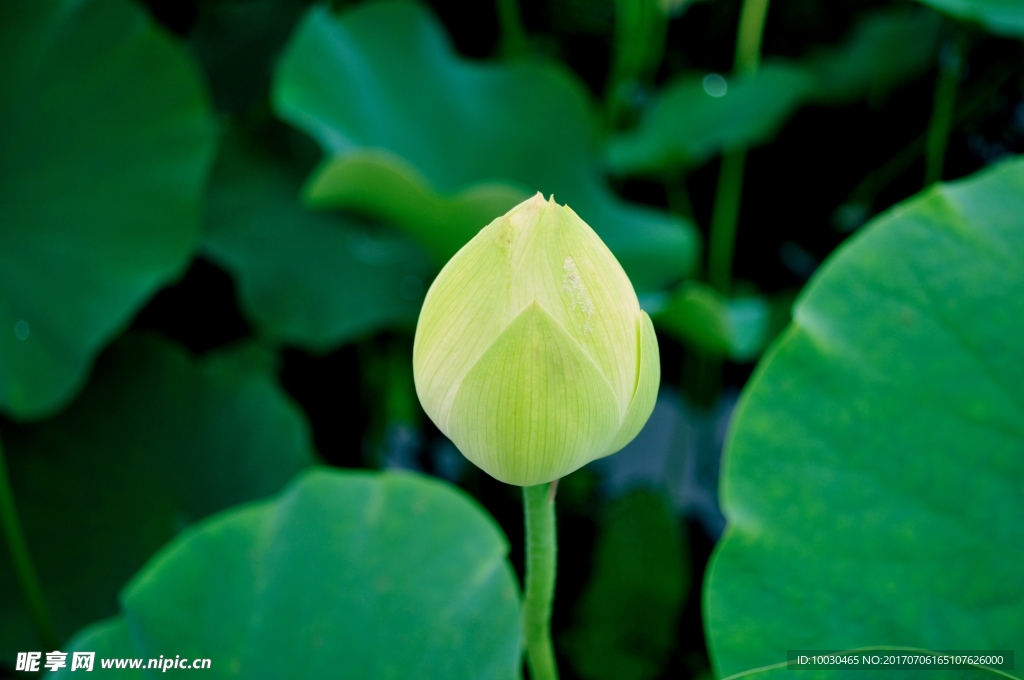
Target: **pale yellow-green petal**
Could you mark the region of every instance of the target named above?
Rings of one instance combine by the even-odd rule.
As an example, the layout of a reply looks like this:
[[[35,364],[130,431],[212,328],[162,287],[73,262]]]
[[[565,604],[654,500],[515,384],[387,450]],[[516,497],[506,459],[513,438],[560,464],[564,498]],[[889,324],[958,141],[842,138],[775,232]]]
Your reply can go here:
[[[483,229],[451,258],[435,279],[425,297],[416,329],[413,352],[413,365],[416,390],[425,412],[446,436],[447,414],[461,380],[504,328],[508,281],[508,244],[501,241],[497,227],[504,217],[500,217]]]
[[[639,373],[636,385],[636,389],[622,425],[612,440],[611,444],[602,455],[609,455],[618,451],[634,439],[646,423],[654,409],[660,384],[660,355],[654,327],[646,312],[641,312],[638,331],[639,361]]]
[[[612,253],[591,228],[570,209],[538,195],[528,201],[531,210],[513,211],[500,227],[508,232],[507,240],[511,247],[509,299],[506,314],[509,319],[533,300],[537,300],[566,330],[600,368],[612,386],[619,403],[620,418],[626,413],[636,382],[636,357],[621,348],[635,346],[636,323],[640,310],[636,295],[626,274]]]
[[[598,368],[559,324],[539,303],[532,302],[513,320],[464,378],[453,403],[446,426],[449,437],[469,460],[499,481],[522,486],[540,484],[564,476],[590,461],[596,452],[605,450],[619,424],[619,406],[610,386]]]

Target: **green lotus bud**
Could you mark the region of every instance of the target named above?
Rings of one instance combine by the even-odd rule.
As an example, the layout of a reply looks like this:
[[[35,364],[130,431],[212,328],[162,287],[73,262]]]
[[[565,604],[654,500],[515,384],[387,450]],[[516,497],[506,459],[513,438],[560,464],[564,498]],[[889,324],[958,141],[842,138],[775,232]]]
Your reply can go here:
[[[660,359],[654,330],[621,266],[599,237],[573,211],[536,194],[484,228],[448,261],[426,294],[416,331],[413,360],[416,389],[425,412],[471,462],[502,482],[528,487],[557,479],[598,458],[617,452],[634,438],[652,413],[660,380]]]

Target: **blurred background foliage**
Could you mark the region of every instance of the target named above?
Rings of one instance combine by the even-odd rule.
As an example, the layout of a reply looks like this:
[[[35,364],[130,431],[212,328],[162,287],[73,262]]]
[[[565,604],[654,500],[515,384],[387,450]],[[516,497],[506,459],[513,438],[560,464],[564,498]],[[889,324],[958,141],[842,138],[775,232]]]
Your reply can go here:
[[[559,484],[560,566],[554,625],[562,677],[592,680],[709,677],[771,663],[777,648],[842,646],[849,640],[962,649],[976,630],[1000,630],[977,647],[1024,641],[1019,607],[972,615],[988,603],[1019,600],[1020,525],[990,518],[1019,516],[1021,371],[1019,322],[1002,302],[1020,298],[1021,262],[1022,166],[1007,164],[958,190],[941,189],[872,220],[936,181],[963,178],[1024,150],[1024,10],[999,0],[774,0],[753,53],[737,50],[738,0],[534,0],[308,3],[301,0],[14,0],[0,16],[0,424],[11,487],[40,590],[27,580],[24,560],[0,547],[0,676],[26,649],[85,649],[116,656],[176,653],[212,657],[225,678],[268,667],[324,678],[348,662],[355,677],[514,677],[517,666],[516,572],[523,573],[519,494],[470,466],[420,411],[411,379],[411,338],[422,296],[443,263],[482,226],[537,190],[569,205],[599,233],[623,264],[659,331],[664,389],[648,426],[627,450],[575,473]],[[975,540],[950,543],[895,578],[843,555],[844,536],[874,565],[887,540],[937,545],[965,468],[988,503],[959,516]],[[813,622],[848,604],[854,580],[877,608],[894,588],[921,581],[896,616],[853,626],[834,616],[827,643]],[[760,356],[787,329],[747,390],[733,432],[719,509],[719,459],[732,411]],[[928,395],[945,394],[967,429],[932,430],[946,414]],[[935,607],[967,618],[941,621],[922,638],[908,632]],[[939,450],[943,455],[891,470],[901,451]],[[812,583],[833,596],[802,602],[792,589]],[[951,347],[933,341],[915,325],[955,331]],[[704,569],[729,520],[706,591]],[[357,471],[412,470],[446,480]],[[806,422],[826,423],[828,436],[807,432]],[[955,584],[934,568],[954,564]],[[818,265],[851,239],[819,276]]]

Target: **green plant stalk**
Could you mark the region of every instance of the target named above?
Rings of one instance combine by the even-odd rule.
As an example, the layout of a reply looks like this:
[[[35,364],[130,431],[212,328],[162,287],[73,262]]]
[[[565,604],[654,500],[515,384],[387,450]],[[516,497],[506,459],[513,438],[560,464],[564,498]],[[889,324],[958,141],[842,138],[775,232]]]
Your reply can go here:
[[[769,4],[769,0],[744,0],[741,12],[734,62],[734,71],[740,75],[750,75],[756,72],[759,67],[764,29]]]
[[[663,56],[668,26],[668,18],[659,0],[616,0],[612,66],[605,94],[607,120],[609,129],[613,130],[620,127],[631,107],[623,99],[623,86],[630,83],[640,83],[649,84]]]
[[[526,538],[525,596],[523,610],[524,637],[531,680],[558,680],[558,674],[550,632],[550,623],[556,574],[556,555],[557,551],[554,502],[550,484],[523,487],[523,496]]]
[[[518,0],[496,0],[497,11],[501,33],[500,53],[505,57],[515,57],[527,54],[529,45],[522,20]]]
[[[37,575],[33,565],[15,505],[2,445],[0,440],[0,519],[17,578],[41,643],[48,649],[53,650],[58,649],[59,645]]]
[[[695,217],[691,199],[686,182],[686,175],[681,172],[669,177],[665,180],[666,188],[666,196],[670,212],[674,214],[679,215],[691,221],[695,222]]]
[[[708,282],[723,295],[728,295],[731,287],[732,264],[744,174],[746,149],[726,151],[721,160],[718,184],[713,211],[709,240],[708,261]]]
[[[879,193],[908,170],[925,150],[928,132],[925,132],[915,138],[885,163],[863,178],[851,192],[844,203],[859,202],[871,205]],[[964,122],[977,112],[991,98],[992,94],[1002,86],[1024,66],[1024,62],[997,67],[988,73],[985,81],[968,92],[958,92],[956,105],[951,124],[955,126]]]
[[[746,155],[746,147],[737,147],[724,150],[720,165],[718,182],[713,209],[708,243],[707,282],[724,296],[730,295],[735,244],[742,194]],[[744,78],[754,75],[759,68],[764,29],[770,0],[744,0],[741,10],[734,61],[734,74]],[[690,397],[696,405],[709,409],[717,399],[721,385],[721,359],[698,353],[684,368],[683,385],[690,385]]]
[[[722,369],[723,359],[710,353],[693,350],[689,350],[684,354],[682,384],[684,390],[692,406],[707,411],[713,408],[721,393],[722,381]]]
[[[944,46],[940,60],[940,68],[935,90],[932,113],[926,139],[926,168],[924,186],[926,187],[941,180],[946,152],[953,121],[958,85],[960,77],[963,47],[960,40],[952,40]]]
[[[746,149],[741,147],[725,151],[722,158],[709,238],[708,267],[709,283],[726,296],[731,288],[731,271],[742,190]],[[740,76],[750,76],[757,72],[759,67],[762,41],[769,0],[744,0],[740,18],[734,62],[734,73]]]

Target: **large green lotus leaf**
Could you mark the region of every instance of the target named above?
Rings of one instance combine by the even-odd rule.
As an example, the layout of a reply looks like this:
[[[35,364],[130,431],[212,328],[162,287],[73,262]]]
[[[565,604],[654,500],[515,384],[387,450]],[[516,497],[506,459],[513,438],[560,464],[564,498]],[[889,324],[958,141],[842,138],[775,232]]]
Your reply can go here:
[[[613,138],[608,145],[606,159],[609,170],[615,174],[662,174],[675,168],[699,165],[725,149],[760,144],[771,140],[805,98],[815,82],[811,73],[796,65],[768,62],[753,76],[729,78],[724,91],[705,86],[705,75],[686,75],[666,86],[659,99],[637,128]]]
[[[430,269],[425,254],[409,239],[378,229],[369,229],[351,217],[308,210],[298,203],[303,173],[286,153],[258,146],[242,132],[233,132],[224,139],[211,181],[202,245],[203,253],[236,276],[243,309],[268,339],[322,351],[386,327],[414,327]]]
[[[689,581],[685,551],[671,504],[664,495],[644,488],[630,492],[612,502],[606,511],[594,556],[594,572],[581,598],[576,615],[576,624],[560,642],[579,676],[592,680],[645,680],[658,677],[676,641],[676,628]]]
[[[274,494],[314,458],[309,429],[302,414],[275,383],[272,355],[252,346],[213,353],[197,363],[179,348],[152,336],[128,336],[100,357],[92,380],[71,406],[56,418],[38,424],[5,428],[3,434],[16,499],[27,537],[60,636],[69,635],[87,622],[116,613],[116,593],[153,553],[189,523],[231,505]],[[4,546],[0,551],[0,655],[11,661],[15,652],[38,648]]]
[[[849,36],[838,46],[821,50],[807,61],[807,65],[817,76],[816,86],[809,91],[809,99],[814,102],[833,104],[850,103],[865,97],[876,99],[883,97],[900,84],[921,74],[934,65],[942,26],[941,15],[922,8],[899,6],[867,13],[856,25]]]
[[[1024,5],[1018,0],[917,0],[920,2],[964,20],[979,23],[995,34],[1013,38],[1024,38]]]
[[[506,557],[508,545],[495,523],[465,495],[443,482],[407,473],[372,473],[319,469],[304,474],[278,499],[231,510],[185,532],[154,558],[122,592],[123,618],[86,630],[68,646],[84,650],[98,643],[129,657],[156,658],[161,654],[210,659],[209,678],[303,678],[307,680],[421,678],[480,680],[516,678],[520,661],[519,599],[515,576]]]
[[[185,51],[151,23],[144,11],[126,0],[11,0],[0,13],[0,229],[0,410],[18,418],[36,418],[52,413],[69,401],[84,381],[95,355],[155,290],[182,271],[198,239],[199,198],[213,149],[213,127],[198,73]]]
[[[723,461],[722,502],[729,526],[714,555],[705,589],[706,621],[714,663],[721,677],[786,660],[787,649],[853,649],[886,644],[927,649],[1024,649],[1024,493],[1024,177],[1024,160],[1017,159],[957,183],[936,186],[877,218],[821,268],[795,306],[793,324],[765,358],[740,399]]]
[[[359,152],[384,150],[404,160],[432,192],[450,200],[483,183],[507,183],[507,191],[553,193],[559,202],[569,205],[602,236],[640,289],[659,288],[679,278],[695,265],[698,243],[694,228],[661,212],[625,203],[614,196],[600,178],[589,154],[595,127],[585,88],[564,69],[545,62],[523,61],[498,65],[474,63],[456,56],[440,24],[425,9],[402,1],[363,4],[336,18],[321,6],[311,9],[284,52],[275,77],[273,100],[277,113],[317,139],[329,157],[343,157]],[[401,172],[391,172],[395,184],[376,188],[356,202],[354,189],[337,188],[336,207],[356,207],[374,216],[388,216],[400,226],[423,218],[425,227],[409,232],[420,237],[433,226],[429,200],[401,205],[405,218],[395,219],[396,206],[390,205],[390,194],[410,195]],[[477,231],[501,212],[480,220],[471,201],[465,221],[476,220]],[[323,205],[329,196],[319,192],[314,199]],[[321,172],[332,172],[330,158]],[[439,250],[425,239],[429,251]]]

